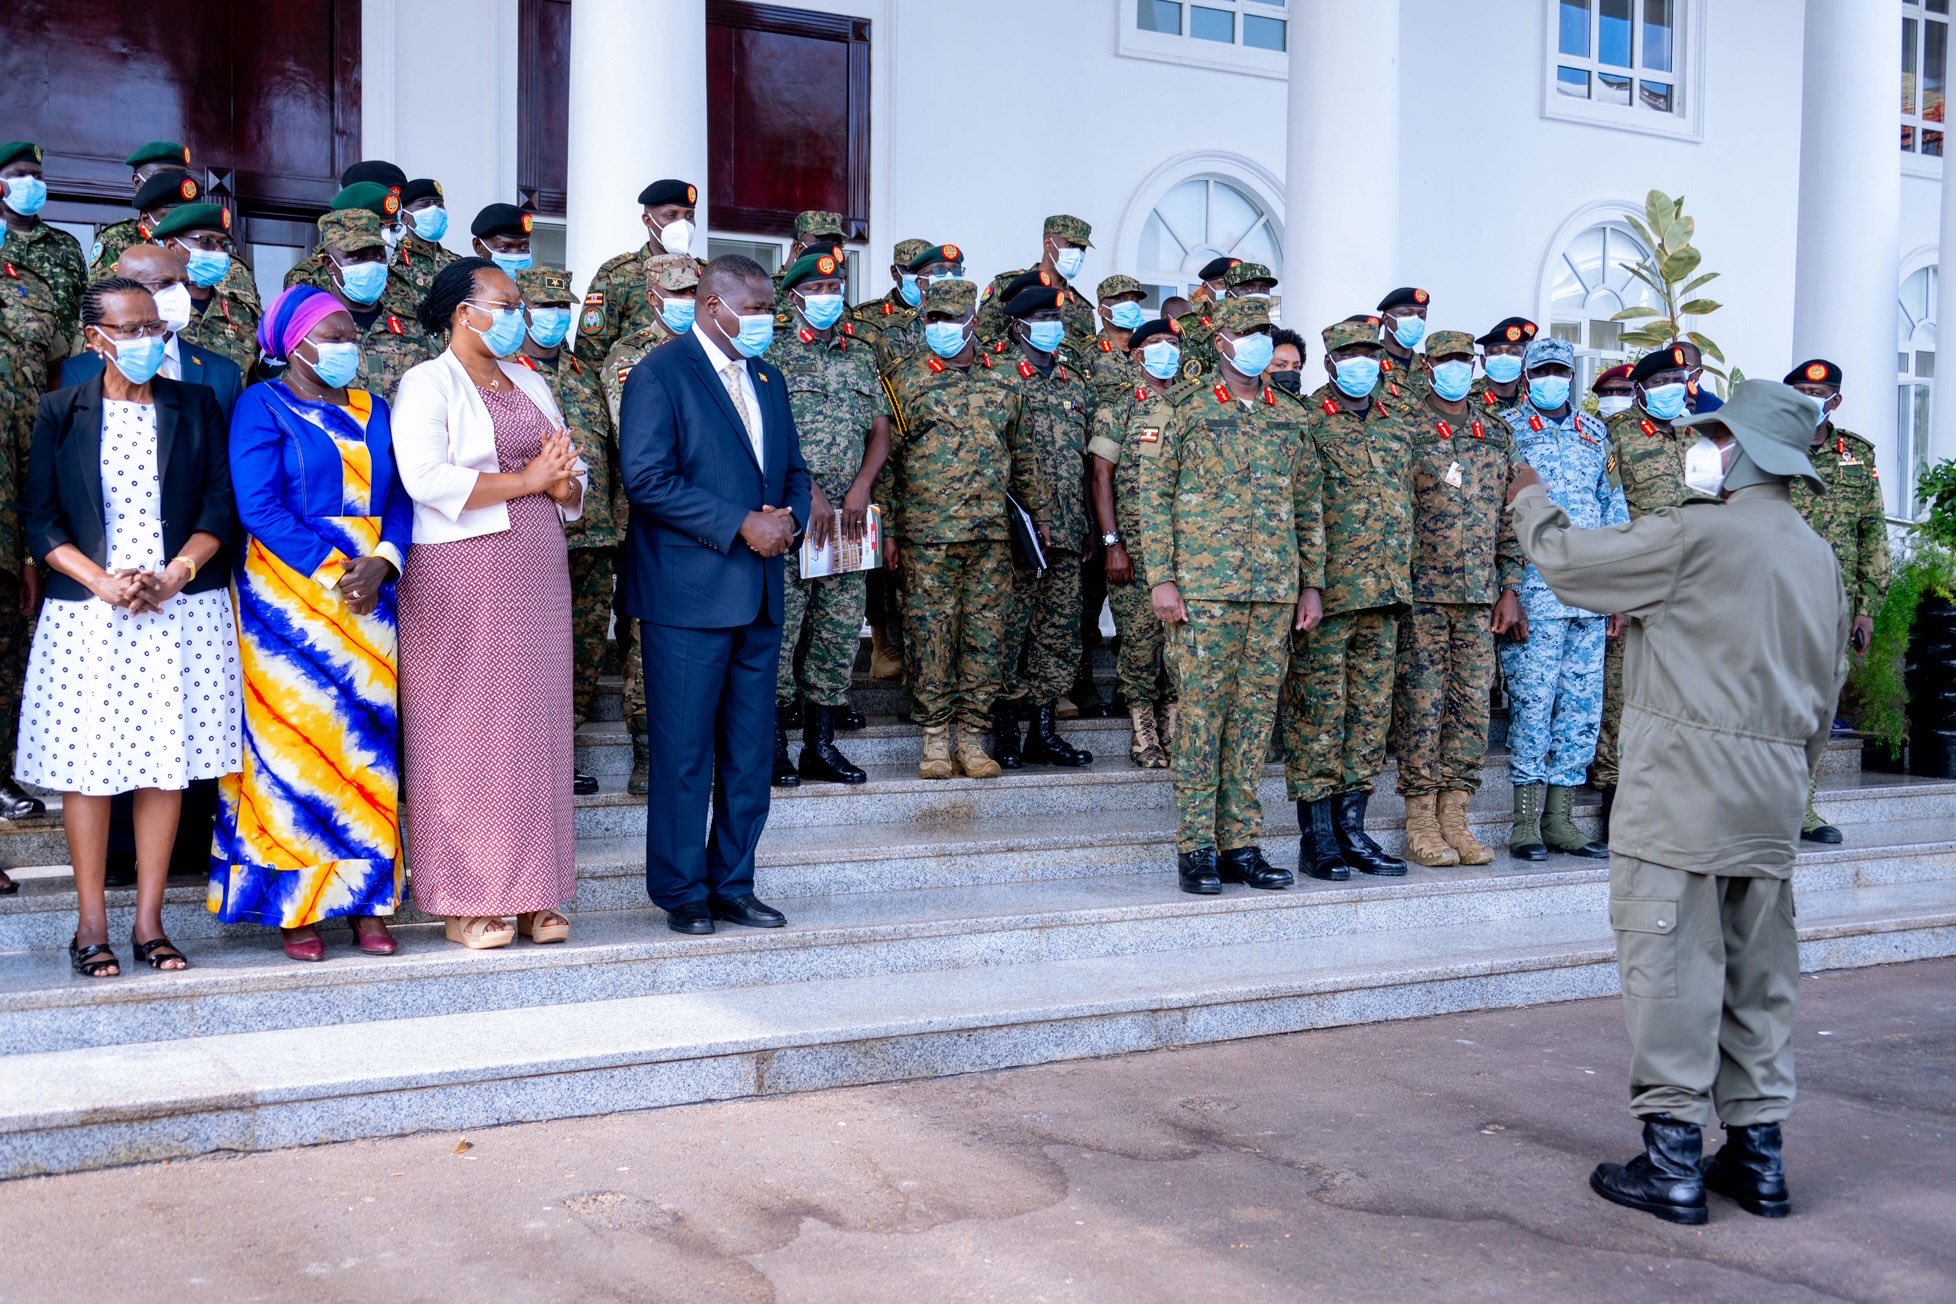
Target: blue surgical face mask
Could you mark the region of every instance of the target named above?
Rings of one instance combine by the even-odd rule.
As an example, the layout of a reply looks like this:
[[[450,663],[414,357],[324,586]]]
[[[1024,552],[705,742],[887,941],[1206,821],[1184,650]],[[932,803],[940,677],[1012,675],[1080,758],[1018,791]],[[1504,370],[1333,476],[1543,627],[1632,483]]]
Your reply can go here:
[[[737,315],[739,328],[733,339],[734,348],[743,356],[750,359],[759,357],[767,351],[774,337],[774,318],[772,313],[763,312],[749,315]]]
[[[1556,411],[1568,403],[1571,390],[1571,378],[1559,376],[1540,376],[1531,378],[1528,383],[1529,398],[1532,405],[1543,411]]]
[[[1137,301],[1122,301],[1111,306],[1109,320],[1114,327],[1126,330],[1134,330],[1144,324],[1147,319],[1145,311]]]
[[[1444,400],[1457,401],[1464,399],[1471,389],[1473,378],[1473,364],[1468,361],[1456,359],[1436,364],[1432,370],[1432,381],[1435,392]]]
[[[1518,379],[1522,371],[1522,358],[1510,353],[1488,354],[1484,361],[1485,372],[1489,379],[1497,383],[1506,384]]]
[[[1274,340],[1268,332],[1257,332],[1236,337],[1232,342],[1234,357],[1226,357],[1227,362],[1237,371],[1247,377],[1258,377],[1267,369],[1274,355]]]
[[[468,322],[469,328],[477,331],[494,355],[500,358],[510,357],[520,349],[526,330],[522,308],[492,308],[469,301],[471,307],[490,316],[491,324],[488,329],[479,328]]]
[[[544,348],[552,348],[560,346],[568,334],[571,323],[572,312],[569,307],[534,307],[530,309],[529,335],[536,344]]]
[[[1355,399],[1364,398],[1376,388],[1381,370],[1379,358],[1373,356],[1353,356],[1335,362],[1335,383],[1338,389],[1348,397]]]
[[[899,293],[904,302],[913,308],[920,305],[922,297],[922,292],[917,275],[905,272],[901,277],[899,284]]]
[[[491,261],[513,279],[519,272],[527,270],[533,265],[533,258],[530,252],[510,252],[492,251],[490,255]]]
[[[201,249],[186,250],[186,274],[193,283],[201,288],[212,288],[222,282],[228,274],[231,262],[230,254],[224,252]]]
[[[45,206],[48,196],[48,187],[42,178],[35,176],[17,176],[6,180],[6,205],[17,213],[26,216],[35,216]]]
[[[361,347],[355,342],[309,342],[316,355],[316,361],[307,359],[314,373],[321,383],[330,388],[344,388],[359,375],[362,359]]]
[[[1055,249],[1054,262],[1055,269],[1061,277],[1069,281],[1078,276],[1084,265],[1085,249],[1075,246],[1060,246]]]
[[[1427,324],[1424,318],[1410,314],[1393,320],[1393,336],[1401,346],[1409,350],[1417,347],[1426,334]]]
[[[1687,401],[1687,386],[1681,382],[1643,389],[1643,406],[1648,413],[1659,420],[1670,421],[1683,414]]]
[[[1034,349],[1043,353],[1050,353],[1056,350],[1064,338],[1065,324],[1061,321],[1028,321],[1026,325],[1026,341]]]
[[[966,324],[961,321],[938,320],[926,322],[924,334],[928,347],[941,358],[948,359],[955,357],[964,350],[968,337]]]
[[[1170,341],[1150,342],[1142,349],[1143,365],[1148,374],[1159,380],[1166,381],[1171,379],[1179,372],[1181,353],[1180,347]]]
[[[667,329],[675,334],[685,334],[693,328],[696,315],[696,302],[694,298],[672,297],[664,300],[660,308],[660,318]]]
[[[814,330],[826,330],[834,326],[841,318],[845,310],[844,296],[840,294],[809,294],[801,296],[801,311],[804,318]]]
[[[348,264],[338,264],[342,285],[349,300],[363,306],[377,303],[384,291],[388,275],[388,268],[386,262],[361,262]]]
[[[411,220],[416,236],[431,243],[439,242],[445,235],[449,224],[449,214],[445,207],[437,205],[426,209],[406,211],[405,216]]]
[[[129,382],[139,385],[147,383],[156,376],[165,358],[165,339],[161,336],[111,341],[115,348],[113,359],[115,365]]]

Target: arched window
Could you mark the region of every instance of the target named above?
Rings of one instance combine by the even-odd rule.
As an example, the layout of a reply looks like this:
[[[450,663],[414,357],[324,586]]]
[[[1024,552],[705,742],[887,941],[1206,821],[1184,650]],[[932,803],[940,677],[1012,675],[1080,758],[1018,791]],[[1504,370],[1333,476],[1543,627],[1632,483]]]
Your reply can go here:
[[[1282,243],[1270,215],[1248,190],[1223,178],[1207,176],[1187,179],[1166,192],[1155,204],[1143,224],[1138,248],[1137,277],[1149,291],[1148,307],[1155,308],[1168,296],[1188,293],[1198,282],[1198,269],[1218,255],[1264,264],[1282,278]]]
[[[1913,504],[1919,477],[1928,463],[1930,402],[1935,372],[1936,326],[1939,285],[1938,267],[1932,264],[1919,269],[1903,280],[1898,297],[1897,336],[1898,366],[1898,442],[1901,453],[1899,503]]]
[[[1550,267],[1549,320],[1552,337],[1569,341],[1577,349],[1577,393],[1584,393],[1598,372],[1632,359],[1619,340],[1627,323],[1610,320],[1615,313],[1629,306],[1657,306],[1656,294],[1625,267],[1647,256],[1647,250],[1625,223],[1608,219],[1584,229],[1569,239]]]

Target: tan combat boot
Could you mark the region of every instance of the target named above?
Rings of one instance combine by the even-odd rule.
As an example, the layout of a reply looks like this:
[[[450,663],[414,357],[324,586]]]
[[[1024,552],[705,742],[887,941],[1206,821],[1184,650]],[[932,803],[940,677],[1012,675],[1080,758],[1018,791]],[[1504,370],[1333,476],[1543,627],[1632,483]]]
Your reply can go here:
[[[902,665],[901,660],[881,627],[872,627],[872,653],[870,671],[872,678],[879,680],[896,680],[902,678]]]
[[[919,768],[920,777],[926,779],[950,779],[954,773],[951,755],[950,725],[948,723],[935,726],[923,726],[923,755]]]
[[[1476,839],[1470,829],[1467,818],[1467,810],[1470,794],[1459,790],[1447,790],[1440,794],[1438,800],[1438,822],[1441,835],[1458,856],[1459,862],[1464,865],[1483,865],[1492,863],[1495,858],[1494,852]]]
[[[984,749],[978,735],[961,725],[957,732],[955,751],[957,766],[966,776],[976,778],[995,778],[1002,773],[1001,766]]]
[[[1157,735],[1155,713],[1151,707],[1140,706],[1131,708],[1132,738],[1129,755],[1134,764],[1145,769],[1166,768],[1168,758]]]
[[[1436,798],[1433,793],[1406,796],[1406,857],[1418,864],[1430,867],[1452,866],[1459,863],[1460,857],[1442,836],[1436,815]]]

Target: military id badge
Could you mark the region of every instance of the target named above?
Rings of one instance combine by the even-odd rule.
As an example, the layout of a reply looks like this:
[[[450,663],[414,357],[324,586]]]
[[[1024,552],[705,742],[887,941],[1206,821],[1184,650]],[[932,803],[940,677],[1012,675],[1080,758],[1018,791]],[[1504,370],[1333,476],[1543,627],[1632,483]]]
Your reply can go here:
[[[1463,483],[1463,475],[1461,465],[1457,461],[1451,463],[1444,475],[1444,481],[1449,487],[1460,488]]]

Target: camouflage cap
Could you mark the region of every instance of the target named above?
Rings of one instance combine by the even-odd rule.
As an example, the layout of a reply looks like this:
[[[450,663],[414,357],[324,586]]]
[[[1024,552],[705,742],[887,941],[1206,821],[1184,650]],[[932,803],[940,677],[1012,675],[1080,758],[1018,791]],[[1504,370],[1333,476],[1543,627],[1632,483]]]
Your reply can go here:
[[[666,253],[647,257],[643,261],[648,286],[669,293],[695,289],[699,279],[697,262],[691,255],[676,253]]]
[[[1084,220],[1067,214],[1057,214],[1046,217],[1043,227],[1043,234],[1078,245],[1090,247],[1091,225]]]
[[[1376,316],[1363,316],[1338,322],[1324,328],[1321,334],[1325,349],[1329,352],[1360,345],[1380,346],[1380,319]]]
[[[571,289],[571,273],[565,269],[532,266],[519,272],[516,279],[526,302],[533,306],[561,306],[575,304],[577,300]]]
[[[1231,265],[1226,271],[1223,278],[1226,287],[1233,288],[1246,283],[1264,281],[1276,284],[1279,278],[1266,265],[1250,262],[1239,262]]]
[[[1462,355],[1472,358],[1477,352],[1475,336],[1470,332],[1454,330],[1429,331],[1425,343],[1425,352],[1427,357],[1435,360],[1452,355]]]
[[[233,225],[230,211],[217,204],[201,202],[181,205],[171,209],[152,229],[151,236],[155,239],[165,238],[189,231],[208,230],[228,233]]]
[[[1575,358],[1573,345],[1568,341],[1551,337],[1543,336],[1530,341],[1524,353],[1524,370],[1557,363],[1570,367],[1573,371]]]
[[[369,208],[357,207],[331,211],[321,216],[317,221],[323,244],[332,249],[348,252],[384,246],[381,218]]]
[[[955,316],[961,316],[974,310],[977,299],[977,287],[971,281],[934,278],[925,292],[923,308],[926,313],[937,312]]]
[[[833,235],[841,239],[844,235],[844,225],[842,215],[834,212],[815,210],[807,210],[798,214],[794,223],[794,235],[797,240],[804,240],[817,235]]]
[[[1247,333],[1270,325],[1269,306],[1266,301],[1258,299],[1228,299],[1212,306],[1209,315],[1216,331],[1237,334]]]
[[[392,220],[399,211],[401,202],[397,193],[386,185],[373,181],[357,181],[344,187],[334,196],[330,206],[333,210],[365,209],[374,213],[385,221]]]
[[[898,241],[893,248],[892,261],[896,266],[907,269],[915,258],[926,250],[934,247],[932,241],[912,238]]]
[[[1101,303],[1115,297],[1132,294],[1145,295],[1145,290],[1135,278],[1124,274],[1115,274],[1104,278],[1096,288],[1096,297]]]

